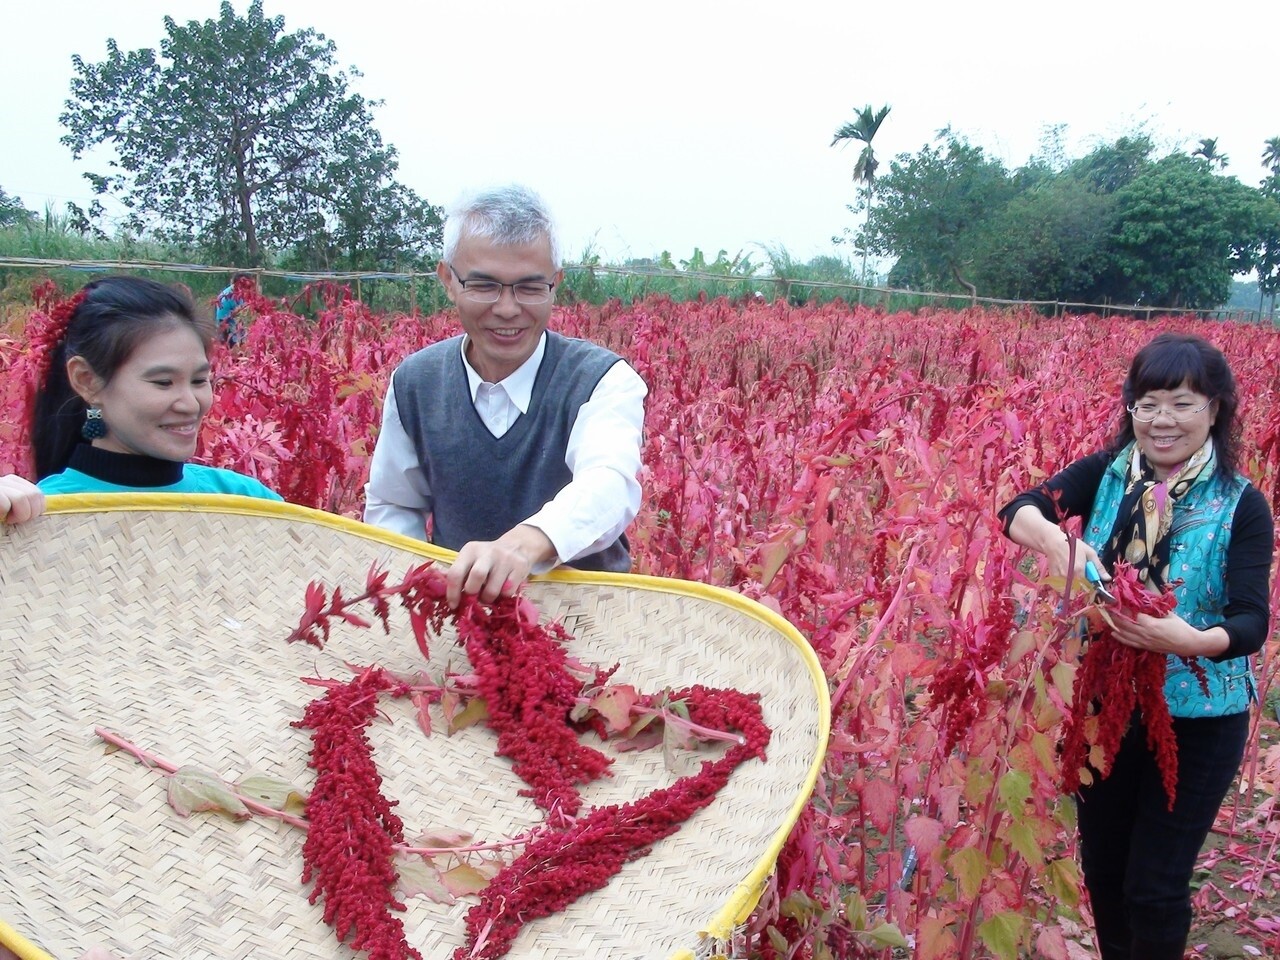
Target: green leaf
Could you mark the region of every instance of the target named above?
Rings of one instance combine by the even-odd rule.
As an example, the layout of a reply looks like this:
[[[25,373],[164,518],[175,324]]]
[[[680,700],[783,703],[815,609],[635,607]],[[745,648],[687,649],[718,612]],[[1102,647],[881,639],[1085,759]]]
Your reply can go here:
[[[1057,767],[1056,748],[1053,742],[1043,733],[1038,731],[1032,735],[1032,749],[1043,771],[1056,776]]]
[[[808,894],[801,890],[797,890],[788,895],[780,904],[779,911],[782,916],[802,922],[821,913],[821,908]]]
[[[1062,858],[1050,862],[1046,871],[1046,884],[1050,892],[1061,902],[1073,908],[1078,906],[1082,883],[1079,868],[1074,859]]]
[[[611,733],[619,733],[629,730],[632,724],[631,709],[638,700],[639,696],[634,686],[620,684],[607,686],[599,693],[591,699],[590,705],[603,717]]]
[[[1018,853],[1029,863],[1038,868],[1043,864],[1043,851],[1036,839],[1032,827],[1025,823],[1017,823],[1010,827],[1008,833],[1009,842]]]
[[[990,864],[982,852],[974,847],[964,847],[950,858],[949,867],[959,886],[963,899],[972,899],[978,895],[983,881],[990,871]]]
[[[463,896],[480,892],[489,884],[489,879],[474,867],[468,864],[459,864],[444,872],[441,876],[441,881],[453,896]]]
[[[759,549],[761,560],[760,582],[763,587],[767,587],[774,578],[790,556],[795,544],[795,530],[788,529],[761,545]]]
[[[488,718],[487,705],[484,699],[480,697],[473,697],[468,701],[463,709],[449,717],[447,723],[447,734],[451,736],[456,732],[484,721]]]
[[[1055,689],[1059,695],[1062,704],[1070,704],[1072,699],[1075,669],[1072,665],[1064,661],[1059,661],[1050,670],[1050,675]]]
[[[972,757],[967,764],[964,788],[964,798],[974,804],[980,804],[984,802],[994,785],[994,778],[991,771],[984,761]]]
[[[871,929],[859,934],[860,938],[871,941],[880,947],[908,948],[910,944],[895,923],[881,922]]]
[[[415,857],[410,859],[401,859],[396,862],[398,877],[396,888],[401,898],[422,897],[436,903],[447,905],[455,903],[456,898],[441,881],[440,873],[430,858]]]
[[[168,802],[181,816],[186,817],[195,812],[208,811],[222,812],[240,819],[248,818],[251,814],[249,810],[225,782],[208,772],[194,767],[180,767],[168,780]]]
[[[979,926],[978,933],[985,944],[999,960],[1017,960],[1019,943],[1021,939],[1025,921],[1020,914],[1008,911],[994,915]]]
[[[999,791],[1002,807],[1010,813],[1015,819],[1019,819],[1024,815],[1026,803],[1031,794],[1031,784],[1029,775],[1025,771],[1017,770],[1010,770],[1001,777],[999,785]]]
[[[252,774],[238,781],[236,785],[239,793],[243,796],[256,801],[275,810],[301,814],[305,809],[306,795],[294,785],[280,779],[263,774]]]
[[[766,928],[766,932],[771,944],[776,951],[783,956],[789,955],[790,946],[783,934],[772,924]]]
[[[854,931],[862,931],[866,929],[868,919],[866,902],[864,897],[860,891],[854,890],[845,897],[844,902],[845,920]]]

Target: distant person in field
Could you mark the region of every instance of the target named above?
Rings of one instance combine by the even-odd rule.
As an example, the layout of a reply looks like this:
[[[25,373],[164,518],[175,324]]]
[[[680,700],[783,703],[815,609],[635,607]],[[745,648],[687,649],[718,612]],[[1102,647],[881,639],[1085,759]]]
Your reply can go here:
[[[94,281],[52,311],[33,349],[48,351],[34,401],[30,431],[39,490],[46,494],[135,492],[224,493],[279,500],[280,496],[253,478],[232,471],[187,463],[195,454],[200,427],[213,399],[209,357],[215,328],[185,289],[131,276],[110,276]],[[10,511],[19,519],[30,519],[15,511],[13,495],[18,494],[21,514],[30,514],[38,504],[18,478],[3,478]]]
[[[1152,591],[1172,588],[1178,604],[1170,615],[1128,617],[1111,607],[1112,636],[1129,647],[1169,654],[1164,692],[1177,744],[1176,801],[1171,811],[1141,713],[1134,713],[1107,776],[1095,772],[1077,796],[1081,859],[1103,960],[1182,960],[1192,918],[1190,886],[1196,859],[1239,768],[1248,735],[1251,704],[1258,700],[1250,660],[1269,636],[1270,566],[1275,544],[1272,514],[1264,495],[1238,471],[1237,389],[1224,354],[1199,337],[1164,332],[1137,352],[1123,386],[1124,420],[1109,447],[1071,465],[1005,506],[1000,514],[1010,539],[1047,557],[1049,575],[1082,577],[1089,561],[1103,573],[1125,560]],[[1058,523],[1071,517],[1084,517],[1083,540],[1076,543],[1073,568],[1069,568],[1070,542]],[[1183,657],[1192,658],[1204,675],[1204,686]]]
[[[238,273],[232,277],[232,283],[222,290],[217,299],[215,309],[215,320],[220,340],[229,346],[234,346],[243,340],[244,332],[240,327],[238,313],[244,304],[243,291],[247,284],[254,282],[254,274]],[[241,294],[237,295],[237,287],[241,288]]]
[[[524,187],[508,186],[463,198],[448,214],[438,276],[457,311],[464,333],[425,348],[404,360],[392,374],[366,491],[365,521],[459,552],[447,576],[452,605],[466,592],[488,602],[511,593],[530,576],[563,564],[596,571],[628,571],[632,562],[624,531],[639,510],[639,475],[645,383],[627,362],[601,346],[548,331],[556,287],[562,278],[559,247],[552,219],[540,198]]]

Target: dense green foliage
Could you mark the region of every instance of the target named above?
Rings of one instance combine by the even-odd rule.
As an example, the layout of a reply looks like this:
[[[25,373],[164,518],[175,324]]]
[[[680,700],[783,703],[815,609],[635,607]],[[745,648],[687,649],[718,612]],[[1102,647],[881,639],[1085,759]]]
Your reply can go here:
[[[1071,162],[1036,159],[1012,172],[961,136],[947,129],[917,153],[898,155],[878,181],[879,204],[870,213],[869,240],[875,253],[897,259],[889,280],[892,285],[935,290],[962,290],[981,297],[1097,304],[1108,302],[1180,309],[1213,308],[1230,297],[1232,276],[1257,268],[1266,285],[1280,282],[1280,183],[1258,190],[1216,172],[1225,162],[1214,141],[1204,140],[1193,156],[1175,154],[1157,159],[1148,137],[1123,137]]]
[[[19,197],[9,195],[0,186],[0,227],[5,227],[33,223],[37,215],[24,207]]]
[[[115,196],[129,211],[125,226],[133,232],[207,254],[222,263],[264,265],[274,257],[294,269],[381,268],[424,264],[440,237],[441,213],[394,179],[398,164],[395,148],[384,143],[372,123],[372,103],[348,91],[348,75],[334,69],[335,44],[309,28],[285,33],[283,17],[265,18],[261,0],[254,0],[242,18],[224,1],[219,18],[180,25],[167,16],[161,46],[125,52],[111,39],[106,60],[93,64],[75,55],[71,96],[60,119],[69,132],[62,138],[78,160],[97,147],[108,148],[108,172],[84,174],[99,194]]]

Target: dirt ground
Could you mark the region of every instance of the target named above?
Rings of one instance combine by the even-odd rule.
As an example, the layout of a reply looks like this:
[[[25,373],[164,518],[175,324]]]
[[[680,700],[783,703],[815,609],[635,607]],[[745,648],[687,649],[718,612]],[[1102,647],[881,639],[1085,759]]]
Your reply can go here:
[[[1280,760],[1280,730],[1273,719],[1266,717],[1260,736],[1258,759],[1254,769],[1256,789],[1248,802],[1241,798],[1232,824],[1233,798],[1229,797],[1203,852],[1193,881],[1196,915],[1186,955],[1202,960],[1277,960],[1280,956],[1280,860],[1276,856],[1280,820],[1276,814],[1277,765]]]

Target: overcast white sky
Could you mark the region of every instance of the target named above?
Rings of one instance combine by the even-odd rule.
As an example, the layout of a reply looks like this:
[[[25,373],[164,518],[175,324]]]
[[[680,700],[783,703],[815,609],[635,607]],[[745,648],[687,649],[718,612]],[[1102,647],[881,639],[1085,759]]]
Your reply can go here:
[[[918,150],[947,124],[1014,168],[1037,151],[1046,127],[1065,123],[1069,155],[1142,128],[1166,149],[1189,148],[1211,136],[1232,161],[1227,171],[1253,187],[1261,179],[1263,143],[1280,132],[1276,70],[1280,1],[1192,4],[1127,0],[1048,2],[774,2],[483,0],[408,3],[403,0],[266,0],[267,15],[284,15],[287,29],[313,27],[337,43],[337,63],[362,71],[352,89],[384,104],[375,111],[376,127],[400,153],[400,180],[434,203],[445,204],[468,185],[518,179],[543,192],[561,221],[567,259],[576,260],[589,244],[611,261],[668,251],[681,260],[694,250],[759,253],[759,245],[782,246],[798,260],[833,251],[830,238],[848,224],[856,145],[830,148],[833,133],[863,104],[893,107],[875,142],[881,158]],[[124,49],[159,46],[166,13],[180,22],[218,17],[217,0],[4,0],[5,54],[0,59],[0,186],[33,209],[92,198],[80,174],[91,166],[73,163],[58,120],[72,75],[71,55],[102,61],[109,36]]]

